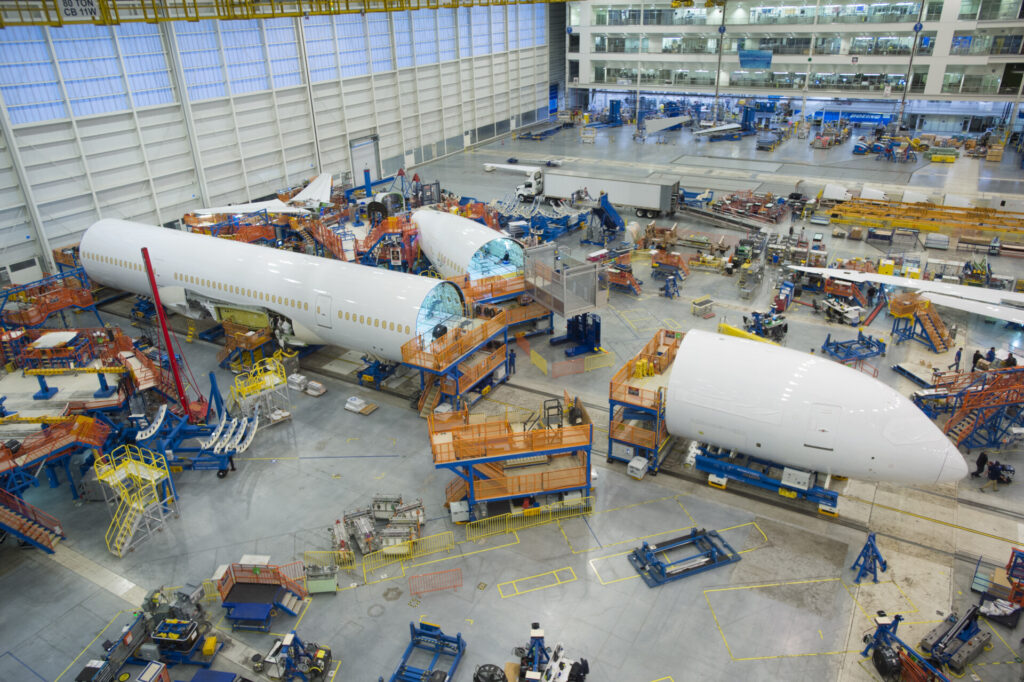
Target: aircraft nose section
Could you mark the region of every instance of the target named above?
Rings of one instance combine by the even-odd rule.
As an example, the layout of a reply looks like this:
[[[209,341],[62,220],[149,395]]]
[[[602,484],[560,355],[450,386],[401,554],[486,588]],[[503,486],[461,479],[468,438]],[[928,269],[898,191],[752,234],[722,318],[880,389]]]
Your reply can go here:
[[[968,465],[965,459],[955,446],[950,443],[947,448],[944,462],[936,482],[938,483],[955,482],[960,480],[967,476],[969,469]]]

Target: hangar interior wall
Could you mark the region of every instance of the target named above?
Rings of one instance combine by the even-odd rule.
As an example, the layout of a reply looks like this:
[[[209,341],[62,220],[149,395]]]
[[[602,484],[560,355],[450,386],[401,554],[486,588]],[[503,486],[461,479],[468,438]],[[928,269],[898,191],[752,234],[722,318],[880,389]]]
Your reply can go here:
[[[209,21],[108,26],[10,27],[0,32],[0,278],[26,282],[43,270],[52,270],[49,250],[75,243],[90,224],[102,216],[165,225],[197,207],[255,200],[322,172],[332,172],[337,183],[363,173],[352,165],[351,143],[376,137],[380,174],[386,175],[487,140],[548,115],[548,8],[545,3],[226,22]]]

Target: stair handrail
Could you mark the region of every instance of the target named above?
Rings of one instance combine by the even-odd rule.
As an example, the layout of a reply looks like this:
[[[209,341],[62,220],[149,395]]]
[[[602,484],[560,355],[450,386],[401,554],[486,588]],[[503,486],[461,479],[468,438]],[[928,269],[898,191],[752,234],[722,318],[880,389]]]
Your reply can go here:
[[[57,534],[63,536],[63,531],[59,520],[52,516],[27,503],[22,499],[5,490],[0,489],[0,504]]]

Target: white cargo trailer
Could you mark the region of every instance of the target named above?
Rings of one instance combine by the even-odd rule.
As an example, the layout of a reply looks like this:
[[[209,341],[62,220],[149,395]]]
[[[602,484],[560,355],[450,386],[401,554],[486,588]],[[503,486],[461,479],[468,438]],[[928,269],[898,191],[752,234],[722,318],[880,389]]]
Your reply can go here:
[[[517,187],[517,195],[521,201],[528,201],[540,196],[549,200],[572,199],[578,192],[581,197],[583,192],[595,199],[605,192],[612,204],[633,207],[639,217],[654,217],[675,212],[679,193],[679,181],[668,176],[654,175],[639,179],[630,179],[560,170],[545,170],[535,169],[527,182]]]

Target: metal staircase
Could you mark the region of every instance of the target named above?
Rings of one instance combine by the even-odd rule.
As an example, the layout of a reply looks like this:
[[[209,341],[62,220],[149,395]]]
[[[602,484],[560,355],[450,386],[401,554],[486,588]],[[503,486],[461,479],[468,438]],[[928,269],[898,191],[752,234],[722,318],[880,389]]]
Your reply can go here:
[[[927,346],[936,353],[943,353],[949,350],[952,345],[952,340],[946,327],[930,301],[914,293],[893,296],[889,302],[889,312],[893,318],[892,334],[896,343],[908,340],[915,340]]]
[[[435,375],[430,375],[423,393],[420,399],[419,406],[420,407],[419,416],[425,419],[430,415],[439,404],[441,397],[441,386]]]
[[[105,535],[105,540],[109,551],[121,558],[163,527],[165,518],[173,513],[177,517],[176,502],[166,461],[162,455],[131,445],[122,445],[109,454],[98,458],[94,466],[97,476],[114,494],[117,504],[111,523]]]
[[[0,535],[10,535],[22,542],[52,554],[57,543],[66,536],[58,520],[27,503],[6,491],[0,489]]]

